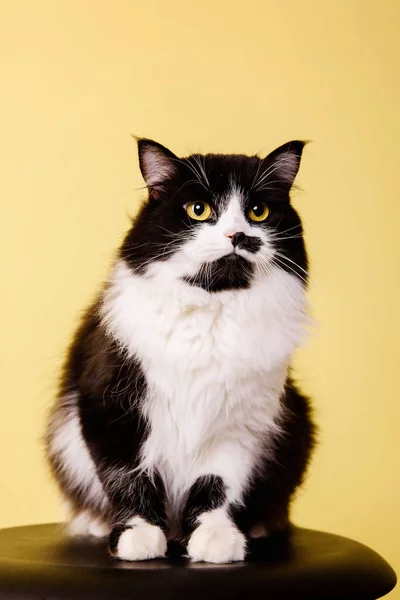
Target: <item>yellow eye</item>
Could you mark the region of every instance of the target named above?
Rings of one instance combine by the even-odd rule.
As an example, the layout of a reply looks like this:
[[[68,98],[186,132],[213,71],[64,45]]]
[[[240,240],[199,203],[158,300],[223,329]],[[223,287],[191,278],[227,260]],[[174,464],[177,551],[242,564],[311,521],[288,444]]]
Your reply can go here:
[[[186,208],[187,213],[191,219],[202,221],[209,219],[211,212],[211,208],[209,204],[201,201],[192,202],[187,205]]]
[[[264,202],[258,202],[260,203],[256,203],[249,209],[248,214],[249,218],[254,221],[259,222],[265,221],[269,214],[269,209],[266,203]]]

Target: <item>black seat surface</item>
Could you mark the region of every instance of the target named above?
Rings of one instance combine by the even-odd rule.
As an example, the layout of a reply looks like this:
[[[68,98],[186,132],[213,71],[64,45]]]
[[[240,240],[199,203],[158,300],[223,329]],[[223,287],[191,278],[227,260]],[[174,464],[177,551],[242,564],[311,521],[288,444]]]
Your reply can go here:
[[[212,565],[204,563],[193,563],[178,554],[179,548],[171,546],[168,559],[131,563],[117,561],[107,556],[107,540],[85,539],[69,539],[57,523],[13,528],[0,530],[0,599],[65,599],[156,600],[239,599],[263,598],[270,600],[290,598],[312,600],[339,599],[376,599],[388,593],[396,583],[395,573],[385,560],[365,546],[343,537],[306,529],[294,528],[290,535],[282,535],[263,540],[254,540],[250,546],[250,556],[246,562],[227,565]]]

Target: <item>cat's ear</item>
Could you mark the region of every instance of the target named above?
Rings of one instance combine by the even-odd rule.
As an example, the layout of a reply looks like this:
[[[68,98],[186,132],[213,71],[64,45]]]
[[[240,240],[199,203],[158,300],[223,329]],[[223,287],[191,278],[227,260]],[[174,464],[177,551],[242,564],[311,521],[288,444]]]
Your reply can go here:
[[[137,138],[138,147],[139,163],[142,175],[150,191],[156,192],[171,180],[177,173],[178,158],[169,150],[160,144],[152,140],[145,138]]]
[[[303,149],[307,142],[303,141],[295,140],[286,143],[275,150],[264,159],[265,168],[262,174],[267,185],[269,179],[281,184],[281,186],[289,191],[293,184],[298,172],[302,155]]]

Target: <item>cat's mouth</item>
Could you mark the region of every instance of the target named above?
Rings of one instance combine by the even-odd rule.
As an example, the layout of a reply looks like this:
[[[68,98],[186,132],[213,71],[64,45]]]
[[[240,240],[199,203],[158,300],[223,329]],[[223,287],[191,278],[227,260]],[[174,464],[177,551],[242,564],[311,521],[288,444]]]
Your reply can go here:
[[[231,252],[216,260],[203,264],[194,276],[184,278],[185,281],[191,285],[199,287],[209,292],[217,292],[236,289],[245,289],[250,286],[254,271],[254,265],[248,261],[245,257],[237,253],[235,249]]]

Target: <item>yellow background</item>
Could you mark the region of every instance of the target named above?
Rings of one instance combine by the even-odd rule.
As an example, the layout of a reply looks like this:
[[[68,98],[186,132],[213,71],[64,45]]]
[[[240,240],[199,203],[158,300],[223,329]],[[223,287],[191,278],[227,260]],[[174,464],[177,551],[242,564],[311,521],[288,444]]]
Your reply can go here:
[[[297,360],[297,375],[304,389],[315,398],[316,417],[320,426],[320,443],[306,484],[293,511],[296,523],[348,535],[372,546],[400,570],[399,517],[399,446],[400,400],[396,383],[399,371],[399,232],[400,202],[398,197],[399,141],[399,6],[397,0],[312,0],[300,1],[152,0],[11,0],[2,3],[0,22],[1,248],[1,316],[0,527],[60,519],[58,496],[45,466],[40,441],[46,411],[52,399],[62,354],[78,316],[106,273],[114,252],[143,194],[132,133],[153,137],[176,151],[266,152],[292,138],[315,140],[306,149],[298,181],[304,190],[293,199],[304,220],[315,282],[310,294],[320,328]]]

